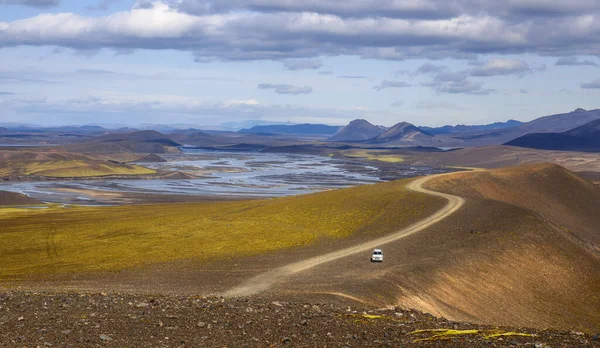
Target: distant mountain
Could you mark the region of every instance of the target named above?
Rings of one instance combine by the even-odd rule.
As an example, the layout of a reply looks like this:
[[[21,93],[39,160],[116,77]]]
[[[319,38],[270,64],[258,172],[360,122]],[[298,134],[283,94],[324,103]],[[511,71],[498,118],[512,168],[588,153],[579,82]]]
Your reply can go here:
[[[428,133],[433,135],[444,134],[449,134],[465,132],[478,131],[494,130],[515,127],[520,125],[524,123],[513,119],[505,122],[498,122],[490,124],[482,125],[464,125],[460,124],[455,126],[448,125],[441,127],[418,127],[422,130]]]
[[[383,133],[367,141],[370,143],[379,144],[417,145],[431,144],[434,140],[434,136],[426,132],[407,122],[401,122],[393,126]]]
[[[600,118],[600,109],[592,110],[576,109],[575,111],[567,113],[551,115],[539,118],[515,127],[487,131],[456,133],[457,134],[444,135],[444,146],[474,146],[497,145],[503,144],[525,135],[533,133],[562,133],[580,126]]]
[[[524,135],[505,144],[507,145],[540,149],[573,151],[596,152],[600,152],[600,119],[598,119],[566,132],[558,133],[535,133]]]
[[[0,127],[0,133],[8,132],[8,129],[3,127]]]
[[[138,153],[167,153],[178,152],[177,146],[181,146],[164,134],[151,130],[120,134],[111,134],[93,138],[85,142],[81,143],[64,146],[65,150],[85,153],[110,152],[120,152],[124,151]]]
[[[238,132],[245,133],[256,133],[279,134],[313,135],[332,135],[339,131],[342,127],[319,124],[299,124],[297,125],[260,125],[247,129],[243,129]]]
[[[386,131],[384,129],[374,125],[363,119],[358,119],[351,122],[346,126],[342,128],[334,135],[327,140],[337,142],[354,142],[365,141],[376,137]]]
[[[218,127],[213,127],[215,130],[232,131],[237,131],[243,129],[249,129],[255,126],[272,125],[294,125],[290,122],[279,122],[259,120],[246,120],[244,121],[236,121],[221,123]]]

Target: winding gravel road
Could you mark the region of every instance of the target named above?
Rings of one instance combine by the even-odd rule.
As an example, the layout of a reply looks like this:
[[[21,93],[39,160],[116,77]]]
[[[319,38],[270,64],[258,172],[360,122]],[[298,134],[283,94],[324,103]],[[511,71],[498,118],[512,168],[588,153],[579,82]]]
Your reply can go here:
[[[256,276],[250,279],[241,285],[228,291],[223,294],[224,297],[240,297],[252,295],[265,290],[282,278],[311,268],[325,263],[349,256],[358,253],[365,252],[406,237],[423,230],[453,214],[462,207],[464,203],[464,199],[460,197],[433,191],[423,188],[423,184],[432,179],[446,174],[439,174],[420,178],[413,181],[406,186],[409,190],[445,198],[448,202],[443,208],[434,214],[406,228],[385,236],[357,245],[287,265]]]

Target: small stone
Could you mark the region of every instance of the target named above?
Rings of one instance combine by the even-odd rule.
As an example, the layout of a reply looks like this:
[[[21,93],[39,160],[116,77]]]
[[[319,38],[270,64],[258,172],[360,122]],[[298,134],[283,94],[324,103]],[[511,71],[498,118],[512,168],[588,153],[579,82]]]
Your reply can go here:
[[[65,330],[61,331],[62,334],[67,335],[71,333],[71,330]]]
[[[284,337],[281,341],[282,344],[290,344],[292,343],[292,339],[288,337]]]
[[[246,313],[250,313],[254,312],[253,308],[249,307],[248,308],[247,307],[245,311]]]
[[[307,320],[303,320],[299,323],[304,326],[307,325],[308,325],[308,321]]]
[[[197,326],[200,328],[202,328],[206,327],[207,324],[204,322],[198,322]]]
[[[22,317],[21,315],[20,318],[19,316],[17,320],[19,321],[23,321],[24,319],[23,315]]]
[[[275,302],[272,302],[272,304],[279,307],[283,307],[284,305],[281,303],[277,301],[273,301]]]
[[[110,341],[113,339],[109,336],[104,334],[102,334],[98,337],[100,337],[100,340],[105,341]]]
[[[393,314],[395,315],[395,316],[400,318],[401,317],[405,316],[404,315],[404,314],[400,312],[397,312]]]
[[[535,343],[534,347],[537,348],[542,348],[544,347],[542,343]]]
[[[137,302],[135,305],[135,307],[140,308],[146,308],[150,305],[148,303],[142,302]]]

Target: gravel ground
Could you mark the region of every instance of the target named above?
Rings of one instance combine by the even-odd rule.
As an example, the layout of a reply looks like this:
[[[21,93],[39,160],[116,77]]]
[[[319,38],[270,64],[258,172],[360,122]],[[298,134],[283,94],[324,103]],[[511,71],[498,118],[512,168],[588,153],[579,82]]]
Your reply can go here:
[[[419,346],[502,347],[506,346],[543,347],[570,347],[579,346],[600,347],[600,335],[521,328],[499,328],[452,322],[417,312],[397,308],[377,309],[341,307],[332,304],[279,302],[262,298],[233,299],[181,296],[162,296],[106,294],[17,292],[2,292],[0,296],[0,347],[281,347],[380,347]],[[413,332],[432,329],[469,330],[482,330],[476,333],[440,337],[447,339],[417,340],[430,338],[440,332]],[[500,332],[518,332],[526,336],[509,336],[484,337]]]

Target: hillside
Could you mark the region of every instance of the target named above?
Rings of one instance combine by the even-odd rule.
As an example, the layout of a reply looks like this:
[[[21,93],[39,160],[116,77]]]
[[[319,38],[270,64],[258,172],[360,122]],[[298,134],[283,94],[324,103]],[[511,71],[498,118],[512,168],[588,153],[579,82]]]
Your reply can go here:
[[[427,230],[382,247],[387,258],[383,264],[375,266],[366,261],[367,255],[346,258],[286,279],[271,290],[273,296],[288,295],[291,299],[307,298],[307,294],[324,301],[351,301],[379,306],[394,305],[417,309],[453,320],[502,325],[548,327],[596,333],[600,330],[599,294],[600,290],[600,234],[597,228],[600,224],[600,190],[559,166],[543,164],[476,172],[463,172],[440,177],[427,184],[430,188],[467,198],[466,205],[451,217]]]
[[[443,140],[448,146],[474,146],[497,145],[503,144],[530,133],[558,133],[565,132],[595,120],[600,119],[600,109],[587,111],[582,109],[578,109],[572,112],[541,117],[534,120],[515,127],[482,132],[470,132],[453,134]],[[459,145],[461,141],[463,145]]]
[[[147,130],[145,131],[138,131],[130,133],[111,134],[93,138],[84,142],[80,143],[63,146],[62,149],[72,152],[87,153],[115,153],[122,152],[145,153],[174,153],[180,151],[176,148],[181,145],[172,140],[168,137],[156,131]]]
[[[346,126],[341,129],[334,135],[327,140],[334,142],[356,142],[365,141],[373,138],[383,133],[386,130],[379,127],[373,125],[367,121],[362,119],[358,119],[352,121]]]
[[[370,143],[377,144],[402,145],[427,145],[435,143],[434,136],[421,130],[412,124],[405,122],[400,122],[387,130],[383,133],[367,141]]]
[[[0,206],[16,206],[31,205],[35,205],[42,204],[42,202],[22,194],[13,192],[0,191]]]
[[[514,345],[529,347],[574,347],[594,343],[593,335],[526,328],[502,328],[449,321],[418,312],[394,307],[381,310],[356,306],[338,306],[315,302],[287,302],[261,298],[245,299],[223,299],[215,297],[138,295],[118,293],[57,293],[12,291],[0,294],[0,315],[5,320],[0,341],[1,347],[13,347],[17,341],[20,346],[32,347],[41,346],[96,347],[100,346],[123,347],[351,347],[488,347]]]
[[[241,133],[259,133],[284,134],[307,135],[332,135],[339,131],[342,128],[338,126],[332,126],[321,124],[300,124],[296,125],[263,125],[255,126],[249,129],[245,129],[238,131]]]
[[[96,158],[81,154],[58,151],[54,147],[51,152],[40,149],[39,151],[11,150],[0,151],[0,177],[10,181],[51,179],[62,178],[82,178],[116,176],[127,176],[154,175],[157,171],[136,165],[120,163],[111,159]],[[114,155],[115,158],[120,156]]]
[[[506,145],[540,149],[593,152],[600,152],[600,118],[584,125],[563,133],[534,133],[523,136],[506,143]]]

